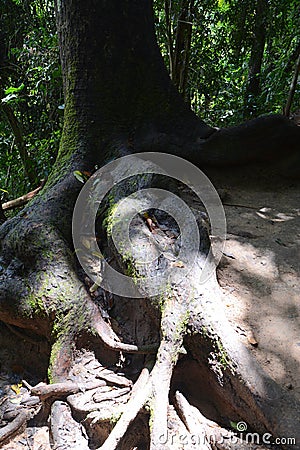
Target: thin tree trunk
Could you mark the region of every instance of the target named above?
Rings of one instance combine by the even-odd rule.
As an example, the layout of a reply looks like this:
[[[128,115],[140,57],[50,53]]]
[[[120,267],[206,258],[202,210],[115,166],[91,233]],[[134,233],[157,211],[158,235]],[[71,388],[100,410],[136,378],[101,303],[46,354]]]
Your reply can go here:
[[[245,95],[245,103],[244,114],[245,118],[251,117],[257,111],[257,98],[260,92],[260,77],[266,38],[266,22],[267,0],[257,0],[256,9],[254,31],[253,41],[249,64],[248,82],[247,83]]]
[[[29,181],[32,188],[36,184],[37,180],[37,176],[33,161],[32,160],[27,151],[23,136],[22,128],[20,123],[13,110],[8,104],[2,102],[2,108],[8,120],[14,135],[14,137],[24,169],[25,174]]]
[[[168,52],[169,60],[169,68],[170,78],[173,79],[173,75],[174,55],[174,43],[172,34],[171,17],[171,13],[172,1],[170,0],[165,0],[164,4],[165,14],[166,25],[167,43]]]
[[[174,58],[173,81],[178,90],[182,94],[185,101],[189,104],[189,94],[187,89],[188,75],[190,53],[192,32],[191,11],[194,2],[190,0],[183,0],[182,7],[179,17],[177,27],[175,47]]]
[[[290,72],[295,62],[300,54],[300,41],[299,41],[295,49],[291,55],[285,68],[285,72],[288,73]],[[300,10],[299,8],[299,12],[300,14]]]
[[[293,77],[288,96],[286,105],[284,111],[284,115],[289,118],[292,103],[296,89],[299,75],[300,67],[300,56],[299,54],[295,69]]]
[[[235,45],[235,59],[239,62],[242,47],[245,36],[246,29],[245,25],[246,23],[246,19],[248,12],[248,0],[242,0],[238,5],[238,15],[236,19],[236,28],[232,33],[233,40]]]
[[[6,221],[6,217],[3,210],[2,202],[0,200],[0,225]]]

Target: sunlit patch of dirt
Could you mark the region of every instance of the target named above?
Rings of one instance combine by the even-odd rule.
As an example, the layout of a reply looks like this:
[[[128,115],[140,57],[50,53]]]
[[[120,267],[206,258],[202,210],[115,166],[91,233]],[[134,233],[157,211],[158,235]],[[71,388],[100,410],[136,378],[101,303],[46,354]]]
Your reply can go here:
[[[224,199],[228,230],[226,245],[218,273],[218,278],[224,294],[223,299],[227,316],[234,325],[237,331],[248,345],[263,368],[273,379],[288,390],[292,390],[300,399],[300,289],[299,266],[300,242],[300,212],[299,207],[300,189],[296,182],[277,187],[268,185],[262,188],[252,185],[247,189],[238,185],[230,186],[223,180],[217,180]]]

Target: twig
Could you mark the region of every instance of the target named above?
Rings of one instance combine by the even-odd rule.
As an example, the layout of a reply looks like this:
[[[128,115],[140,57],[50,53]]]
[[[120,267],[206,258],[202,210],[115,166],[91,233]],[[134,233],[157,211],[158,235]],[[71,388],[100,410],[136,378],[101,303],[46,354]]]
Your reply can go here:
[[[42,180],[41,185],[37,188],[30,192],[20,197],[13,200],[11,200],[2,204],[3,211],[4,210],[8,210],[25,205],[27,203],[38,194],[43,187],[46,181],[47,180]]]
[[[27,389],[31,391],[31,389],[34,387],[30,385],[27,381],[23,379],[22,382],[22,383]]]

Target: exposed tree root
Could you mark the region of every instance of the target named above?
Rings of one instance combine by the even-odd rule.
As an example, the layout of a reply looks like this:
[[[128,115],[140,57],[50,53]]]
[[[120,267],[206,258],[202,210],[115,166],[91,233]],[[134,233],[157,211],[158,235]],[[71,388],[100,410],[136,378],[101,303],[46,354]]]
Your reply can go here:
[[[106,347],[112,350],[117,351],[121,351],[125,353],[134,353],[141,354],[156,353],[159,344],[155,344],[146,346],[138,346],[121,342],[119,337],[115,334],[111,327],[106,323],[99,312],[100,311],[95,311],[95,317],[94,315],[92,326],[97,332],[100,338]]]
[[[73,419],[70,407],[64,402],[60,401],[56,401],[52,404],[50,417],[51,423],[51,436],[53,444],[52,447],[55,450],[71,449],[78,450],[87,450],[89,449],[87,436],[83,427],[78,422]]]
[[[1,444],[12,438],[15,434],[22,432],[25,428],[29,419],[31,418],[31,411],[28,409],[24,409],[22,408],[15,418],[5,426],[1,428],[0,429],[0,444]]]
[[[213,449],[226,450],[253,450],[258,448],[258,443],[254,442],[250,442],[248,443],[239,437],[237,432],[230,431],[222,427],[213,421],[208,419],[196,408],[189,404],[189,403],[182,393],[177,391],[175,395],[176,401],[176,405],[179,415],[182,419],[187,429],[191,435],[190,442],[192,442],[192,436],[196,436],[200,443],[198,449],[209,450]],[[260,444],[259,449],[266,450],[266,447]]]
[[[56,383],[48,385],[43,383],[41,383],[31,388],[31,394],[39,397],[43,401],[49,398],[61,398],[68,395],[93,389],[103,386],[106,384],[104,381],[100,380],[99,381],[88,383],[84,385],[81,385],[78,383],[67,382],[63,383]]]
[[[196,417],[196,412],[193,411],[191,406],[182,394],[177,391],[175,395],[176,400],[176,404],[179,415],[180,416],[188,431],[192,435],[199,436],[200,444],[200,450],[211,450],[212,448],[210,444],[210,438],[211,434],[204,429],[203,424],[200,425],[199,421],[197,421]],[[196,408],[194,409],[201,414]]]
[[[142,371],[133,389],[131,397],[126,405],[123,413],[107,439],[103,445],[98,450],[112,450],[116,449],[120,441],[125,434],[128,428],[131,423],[136,417],[139,412],[144,405],[150,393],[149,372],[145,367]]]
[[[245,421],[249,429],[260,434],[271,433],[275,437],[292,436],[300,443],[300,431],[295,425],[300,415],[300,406],[290,393],[284,392],[264,374],[229,323],[223,311],[218,284],[214,275],[204,284],[199,284],[203,263],[209,252],[207,227],[196,214],[202,245],[194,265],[180,283],[166,283],[159,295],[144,299],[145,312],[133,300],[116,296],[113,309],[107,323],[91,293],[78,274],[67,242],[54,226],[42,225],[29,217],[23,226],[18,221],[15,230],[8,223],[3,239],[6,255],[3,264],[0,310],[1,320],[46,337],[52,346],[49,374],[52,384],[27,385],[32,395],[23,399],[24,403],[19,410],[7,410],[5,420],[12,421],[0,429],[0,442],[8,439],[26,424],[42,403],[46,412],[51,408],[51,432],[54,449],[95,448],[103,450],[124,449],[125,442],[141,442],[139,437],[127,438],[139,419],[144,425],[149,416],[149,445],[151,450],[182,450],[181,434],[193,449],[193,438],[199,441],[199,448],[205,450],[249,450],[253,448],[233,431],[229,432],[230,422]],[[147,277],[165,269],[180,270],[180,264],[174,265],[176,259],[175,246],[179,241],[178,231],[167,217],[158,221],[154,228],[138,214],[132,223],[135,246],[153,257],[147,265],[138,265],[138,255],[131,254],[130,265],[136,277]],[[219,415],[219,420],[209,420],[191,404],[200,400],[174,392],[181,389],[173,378],[185,357],[208,381],[211,398]],[[111,256],[125,272],[129,262],[111,249]],[[34,264],[34,268],[26,268],[26,249]],[[146,201],[139,206],[139,210],[148,210]],[[208,259],[213,274],[215,269],[213,259]],[[293,445],[284,444],[281,448],[292,450]],[[184,382],[194,374],[186,372]],[[20,244],[16,242],[16,233],[21,238]],[[159,329],[160,345],[156,344]],[[157,265],[157,247],[160,257]],[[17,338],[24,337],[18,333]]]

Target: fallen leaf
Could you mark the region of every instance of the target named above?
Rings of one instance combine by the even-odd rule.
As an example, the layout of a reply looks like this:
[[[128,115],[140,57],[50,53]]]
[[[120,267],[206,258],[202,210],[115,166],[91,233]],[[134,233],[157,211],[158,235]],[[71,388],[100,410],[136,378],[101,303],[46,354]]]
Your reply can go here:
[[[171,264],[175,267],[181,268],[185,267],[184,263],[181,261],[175,261],[175,262]]]
[[[20,394],[20,390],[22,386],[22,383],[18,383],[18,384],[11,385],[11,389],[18,395]]]

